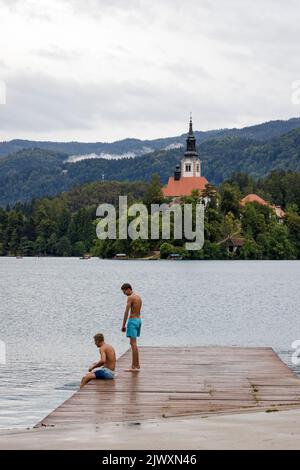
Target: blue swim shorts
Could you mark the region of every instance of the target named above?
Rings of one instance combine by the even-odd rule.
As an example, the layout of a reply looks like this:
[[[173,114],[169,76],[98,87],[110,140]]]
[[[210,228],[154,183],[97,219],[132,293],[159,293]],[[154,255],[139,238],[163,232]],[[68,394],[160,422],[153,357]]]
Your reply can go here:
[[[126,336],[130,338],[136,338],[140,336],[141,326],[142,322],[140,318],[129,318],[127,324]]]
[[[96,377],[96,379],[103,379],[105,380],[114,379],[115,374],[113,373],[115,372],[105,367],[102,367],[94,371],[94,373]]]

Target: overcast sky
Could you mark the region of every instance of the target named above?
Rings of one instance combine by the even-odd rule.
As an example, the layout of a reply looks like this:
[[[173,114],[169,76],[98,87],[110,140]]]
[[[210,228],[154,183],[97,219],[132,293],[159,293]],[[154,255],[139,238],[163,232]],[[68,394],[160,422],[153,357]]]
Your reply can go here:
[[[194,128],[204,130],[225,127],[240,127],[273,119],[285,119],[300,115],[300,105],[293,104],[291,98],[293,82],[300,79],[300,0],[69,0],[0,0],[0,79],[6,84],[6,104],[0,104],[0,140],[19,138],[47,140],[111,141],[127,137],[150,138],[177,135],[186,131],[190,111],[193,112]]]

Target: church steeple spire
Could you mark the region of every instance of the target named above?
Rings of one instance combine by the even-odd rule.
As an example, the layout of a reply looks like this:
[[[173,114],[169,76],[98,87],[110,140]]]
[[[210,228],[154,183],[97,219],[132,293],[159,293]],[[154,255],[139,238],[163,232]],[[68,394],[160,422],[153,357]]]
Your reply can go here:
[[[177,164],[173,176],[169,178],[168,185],[163,190],[164,197],[178,197],[190,195],[194,189],[198,189],[200,197],[208,182],[205,177],[201,176],[201,161],[198,156],[196,148],[196,139],[193,130],[192,115],[190,114],[188,133],[186,135],[186,150],[181,160],[180,164]]]
[[[186,148],[185,157],[192,157],[197,158],[198,155],[196,149],[196,140],[193,131],[192,119],[192,115],[190,112],[189,130],[186,141]]]
[[[190,111],[190,115],[189,128],[189,135],[193,136],[193,132],[192,121],[192,114]]]

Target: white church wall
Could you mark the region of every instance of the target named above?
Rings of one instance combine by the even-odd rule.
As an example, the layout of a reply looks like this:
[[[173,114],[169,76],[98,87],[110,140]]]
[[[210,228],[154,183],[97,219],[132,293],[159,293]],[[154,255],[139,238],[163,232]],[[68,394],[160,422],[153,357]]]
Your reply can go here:
[[[181,162],[181,176],[184,177],[193,177],[197,176],[197,177],[201,176],[201,163],[199,159],[188,158],[184,158]]]

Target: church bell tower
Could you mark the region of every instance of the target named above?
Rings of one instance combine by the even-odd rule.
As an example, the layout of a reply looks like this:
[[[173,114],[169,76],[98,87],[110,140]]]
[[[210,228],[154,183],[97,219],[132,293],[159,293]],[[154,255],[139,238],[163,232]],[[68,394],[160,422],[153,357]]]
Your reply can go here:
[[[201,176],[201,162],[198,156],[196,145],[196,139],[193,131],[192,116],[190,116],[189,129],[186,140],[186,149],[179,165],[177,163],[173,176],[169,177],[167,185],[162,190],[165,197],[175,198],[185,196],[190,196],[194,190],[198,191],[200,195],[204,191],[206,186],[208,183],[207,179],[203,176]]]
[[[190,116],[189,129],[188,135],[186,141],[186,150],[183,158],[181,161],[181,177],[201,177],[201,162],[198,155],[196,148],[196,139],[193,132],[192,120],[192,116]]]

